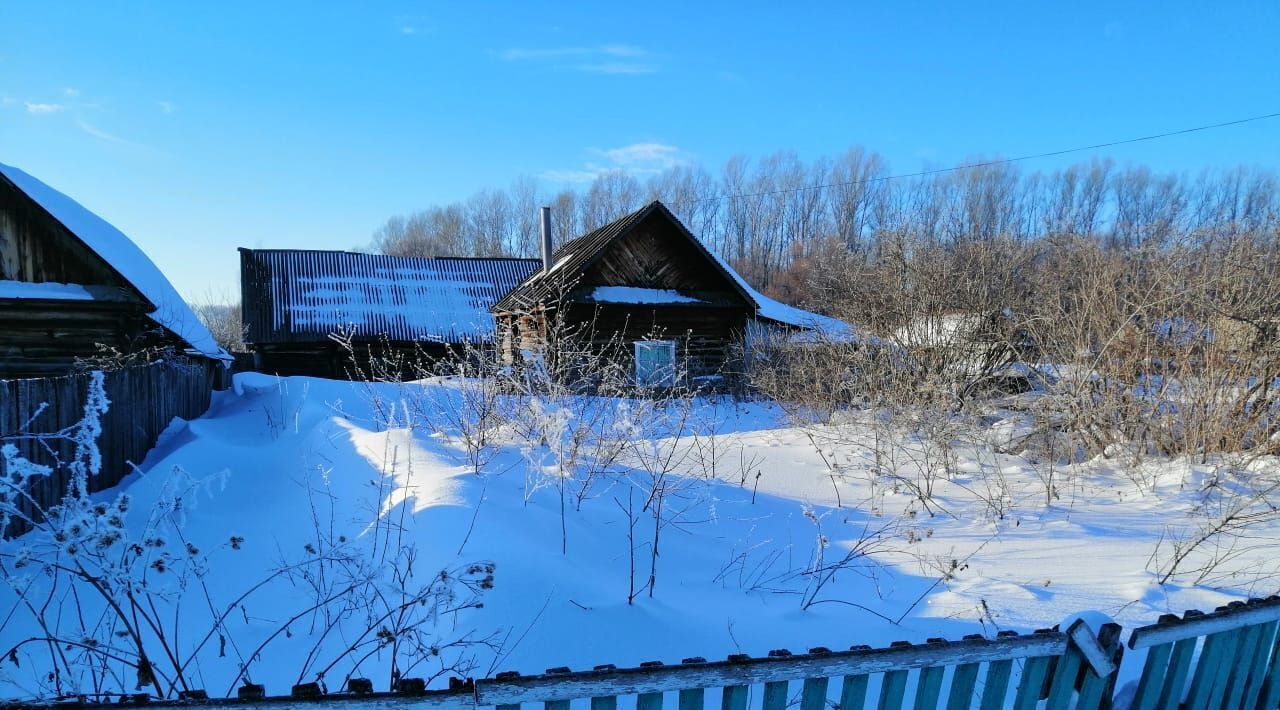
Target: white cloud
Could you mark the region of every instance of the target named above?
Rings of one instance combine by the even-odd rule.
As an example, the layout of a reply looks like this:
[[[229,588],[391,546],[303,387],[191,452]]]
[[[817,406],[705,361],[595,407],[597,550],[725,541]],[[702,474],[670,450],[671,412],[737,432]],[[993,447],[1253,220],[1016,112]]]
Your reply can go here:
[[[648,64],[622,63],[605,63],[601,64],[586,64],[575,66],[578,70],[590,73],[624,75],[637,75],[657,73],[658,69],[656,65]]]
[[[67,87],[63,89],[63,95],[68,98],[78,98],[81,94],[80,90],[72,87]]]
[[[637,46],[622,44],[604,44],[593,46],[570,46],[532,49],[526,48],[509,48],[496,52],[496,56],[505,61],[525,61],[544,62],[568,59],[577,59],[581,62],[566,68],[588,73],[622,75],[651,74],[657,72],[659,67],[653,63],[630,61],[649,56],[649,52]]]
[[[498,52],[499,58],[508,61],[518,61],[530,59],[556,58],[584,54],[591,51],[586,48],[565,48],[536,50],[519,48],[509,48]]]
[[[618,166],[624,168],[651,168],[658,167],[664,169],[684,164],[683,151],[672,145],[654,142],[645,142],[604,150],[593,149],[593,152],[606,156]]]
[[[433,28],[428,18],[420,15],[407,14],[397,16],[393,18],[393,24],[396,32],[402,35],[409,36],[433,32]]]
[[[632,45],[616,44],[602,45],[598,49],[599,53],[616,57],[639,57],[644,56],[648,53],[643,49]]]
[[[64,106],[60,104],[44,103],[24,102],[27,112],[33,114],[45,114],[54,113],[63,110]]]
[[[135,145],[130,141],[105,131],[84,120],[83,118],[76,118],[76,124],[81,130],[90,135],[105,141],[125,145]]]
[[[688,162],[684,151],[675,146],[657,142],[644,142],[608,149],[589,148],[587,152],[606,159],[600,162],[587,161],[582,168],[544,171],[538,176],[551,182],[578,183],[589,182],[606,173],[622,172],[637,176],[652,175]]]
[[[171,102],[167,101],[159,101],[157,104],[163,114],[171,114],[177,111],[177,106]]]
[[[588,169],[581,170],[551,170],[540,172],[539,177],[550,182],[559,183],[586,183],[592,181],[604,171]]]
[[[502,60],[514,61],[582,56],[618,57],[638,57],[646,55],[646,51],[636,46],[617,44],[610,44],[588,47],[566,47],[535,49],[517,48],[509,48],[497,53]]]

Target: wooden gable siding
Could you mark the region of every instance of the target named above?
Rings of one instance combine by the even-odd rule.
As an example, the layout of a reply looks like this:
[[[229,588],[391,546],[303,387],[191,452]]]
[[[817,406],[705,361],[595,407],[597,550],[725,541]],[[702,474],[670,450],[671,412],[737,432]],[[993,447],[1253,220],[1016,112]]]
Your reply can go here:
[[[4,177],[0,175],[0,280],[40,283],[50,282],[109,288],[99,290],[110,296],[68,300],[27,298],[13,299],[0,298],[0,377],[13,378],[64,375],[72,370],[77,360],[101,354],[100,345],[127,352],[154,345],[170,344],[181,347],[181,342],[158,327],[145,316],[153,307],[132,285],[57,220]]]
[[[694,292],[722,293],[724,302],[737,302],[744,308],[749,307],[737,293],[732,283],[707,262],[707,258],[677,232],[676,226],[655,212],[623,236],[613,242],[597,261],[584,271],[577,284],[580,288],[596,286],[626,286]]]
[[[133,287],[67,229],[5,178],[0,175],[0,279],[29,282],[51,282],[119,287],[136,298],[139,303],[145,303]]]

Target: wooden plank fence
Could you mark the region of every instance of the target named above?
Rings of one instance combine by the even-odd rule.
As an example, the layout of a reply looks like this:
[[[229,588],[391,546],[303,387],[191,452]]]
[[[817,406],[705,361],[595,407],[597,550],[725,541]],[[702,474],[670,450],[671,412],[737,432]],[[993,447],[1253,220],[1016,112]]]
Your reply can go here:
[[[104,387],[111,406],[102,419],[102,432],[98,442],[102,460],[101,473],[90,480],[91,492],[115,486],[139,464],[174,417],[193,419],[208,410],[212,391],[224,387],[228,376],[220,363],[204,360],[173,360],[104,372]],[[90,375],[79,374],[66,377],[0,380],[0,436],[53,433],[74,425],[82,419]],[[68,472],[55,464],[69,459],[75,447],[68,440],[11,439],[24,459],[54,467],[52,475],[34,480],[30,493],[35,502],[23,501],[22,513],[39,518],[37,508],[45,509],[61,500],[69,482]],[[26,531],[19,521],[3,534],[12,535]],[[7,473],[0,459],[0,475]]]
[[[1280,651],[1276,629],[1280,621],[1280,596],[1267,599],[1232,603],[1208,615],[1192,609],[1180,617],[1173,615],[1162,616],[1157,624],[1135,629],[1129,641],[1130,649],[1146,649],[1147,655],[1143,671],[1131,709],[1184,708],[1188,710],[1219,708],[1275,709],[1280,706]]]
[[[178,701],[154,702],[143,696],[122,696],[112,707],[146,705],[152,708],[198,705],[223,710],[260,710],[266,704],[277,710],[313,710],[319,705],[342,704],[346,710],[619,710],[748,710],[901,709],[992,710],[1001,709],[1088,710],[1112,708],[1124,655],[1120,626],[1109,622],[1096,631],[1080,620],[1064,631],[1056,628],[1023,635],[1002,631],[994,640],[972,635],[959,641],[932,639],[923,645],[898,642],[880,650],[861,646],[837,653],[820,647],[799,655],[778,649],[761,658],[737,655],[716,663],[693,657],[673,666],[654,661],[623,670],[607,664],[580,673],[557,667],[535,677],[503,672],[488,680],[450,679],[450,689],[427,691],[421,678],[402,679],[395,693],[374,693],[369,679],[351,679],[344,691],[327,694],[314,682],[294,686],[289,696],[267,697],[262,685],[245,685],[235,699],[211,700],[200,690],[184,691]],[[1280,705],[1280,651],[1277,647],[1280,597],[1229,604],[1207,615],[1193,610],[1180,617],[1169,615],[1132,633],[1127,647],[1148,652],[1129,708],[1276,710]]]
[[[589,699],[591,710],[614,710],[622,697],[636,696],[636,710],[658,710],[663,707],[696,710],[717,706],[723,710],[780,710],[798,704],[801,710],[821,710],[829,706],[850,709],[871,706],[888,710],[906,708],[1034,708],[1047,699],[1047,708],[1100,707],[1110,699],[1119,651],[1119,626],[1098,638],[1081,621],[1066,631],[1042,630],[1027,636],[1005,631],[993,640],[974,635],[959,641],[932,639],[924,644],[897,643],[882,649],[859,647],[838,653],[819,647],[799,656],[778,650],[763,658],[736,656],[717,663],[698,658],[685,659],[678,667],[649,664],[630,669],[601,668],[580,674],[557,668],[532,678],[509,674],[474,683],[475,705],[503,710],[520,710],[523,704],[543,702],[545,710],[567,710],[571,701]]]

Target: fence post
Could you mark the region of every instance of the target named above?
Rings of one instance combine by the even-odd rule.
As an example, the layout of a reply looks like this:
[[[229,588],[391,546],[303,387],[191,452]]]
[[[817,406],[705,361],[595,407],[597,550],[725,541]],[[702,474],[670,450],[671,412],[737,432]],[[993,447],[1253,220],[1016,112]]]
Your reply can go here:
[[[1102,652],[1108,664],[1100,667],[1091,662],[1085,670],[1080,683],[1076,706],[1077,710],[1085,710],[1089,708],[1099,708],[1105,710],[1111,708],[1114,698],[1116,680],[1123,657],[1124,649],[1120,639],[1122,630],[1120,625],[1113,622],[1102,625],[1093,641]],[[1075,636],[1070,636],[1071,642],[1075,640]],[[1086,631],[1092,635],[1091,631],[1086,627]]]

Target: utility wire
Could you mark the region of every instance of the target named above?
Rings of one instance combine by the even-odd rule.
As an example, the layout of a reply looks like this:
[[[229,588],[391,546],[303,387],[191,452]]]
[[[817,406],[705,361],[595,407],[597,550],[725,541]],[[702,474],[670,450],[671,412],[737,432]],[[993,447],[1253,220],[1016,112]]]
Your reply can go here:
[[[674,205],[685,205],[729,199],[757,197],[838,187],[845,187],[899,179],[920,177],[950,172],[1019,162],[1153,140],[1226,127],[1280,117],[1280,111],[1251,117],[1139,137],[1028,155],[901,174],[874,177],[851,181],[750,193],[739,193],[675,202]]]

